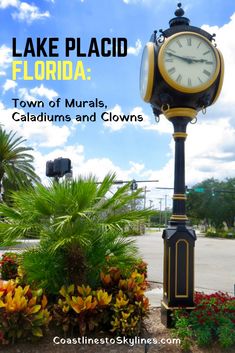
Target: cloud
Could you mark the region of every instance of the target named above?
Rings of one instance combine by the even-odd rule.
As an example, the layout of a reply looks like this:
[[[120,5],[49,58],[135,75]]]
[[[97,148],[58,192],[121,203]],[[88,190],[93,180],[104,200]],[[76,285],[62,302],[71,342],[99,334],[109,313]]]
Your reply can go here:
[[[147,4],[147,5],[151,3],[153,0],[124,0],[122,1],[126,4]]]
[[[118,131],[125,128],[130,127],[140,128],[146,130],[150,130],[155,131],[161,134],[164,133],[172,133],[172,127],[170,123],[162,116],[161,122],[157,124],[152,113],[151,117],[144,112],[142,107],[137,106],[128,111],[124,113],[122,107],[117,104],[108,112],[113,116],[124,116],[122,115],[129,116],[137,116],[135,117],[141,116],[143,120],[141,121],[135,121],[133,118],[133,121],[120,121],[122,120],[114,121],[108,121],[103,123],[104,127],[108,129],[113,132]]]
[[[23,133],[25,138],[30,139],[32,139],[35,144],[39,147],[48,147],[52,148],[66,144],[70,135],[70,131],[68,127],[69,126],[64,125],[60,126],[54,124],[50,122],[27,122],[26,125],[21,124],[23,129],[27,126],[27,130]]]
[[[35,101],[36,99],[36,97],[31,95],[30,94],[28,89],[24,88],[20,88],[19,90],[18,88],[18,92],[19,98],[21,98],[22,100]]]
[[[216,125],[213,120],[199,122],[194,125],[189,124],[188,129],[188,136],[186,140],[185,147],[186,161],[185,159],[186,179],[186,185],[191,186],[205,179],[212,178],[223,180],[227,177],[235,176],[235,129],[231,124],[231,119],[227,117],[219,119],[216,119]],[[169,147],[169,158],[164,167],[158,170],[144,170],[142,174],[147,178],[152,179],[159,179],[158,186],[171,187],[173,186],[174,169],[174,154],[175,144],[172,138]],[[169,124],[172,130],[173,132],[173,127]]]
[[[231,127],[230,119],[218,119],[218,125],[211,121],[202,122],[188,127],[188,136],[186,142],[186,159],[185,163],[186,171],[186,185],[190,187],[206,179],[214,177],[216,179],[222,180],[228,177],[235,176],[235,129]],[[159,197],[164,198],[167,194],[167,206],[171,207],[172,204],[171,197],[173,190],[157,190],[156,187],[173,188],[174,182],[174,154],[175,144],[172,138],[169,145],[169,158],[163,167],[159,169],[147,169],[144,167],[138,171],[138,180],[160,180],[157,184],[152,183],[146,184],[148,191],[147,197],[153,201],[153,206],[159,208]],[[157,159],[157,151],[156,156]]]
[[[29,144],[37,148],[44,147],[55,148],[53,147],[61,146],[66,144],[71,133],[71,131],[67,125],[56,125],[51,122],[17,122],[12,119],[12,115],[14,112],[18,112],[21,114],[25,114],[24,110],[20,109],[12,108],[5,108],[2,102],[0,102],[0,109],[1,123],[6,130],[13,130],[17,132],[21,136],[27,139]]]
[[[31,23],[36,20],[39,20],[50,17],[50,15],[49,11],[41,12],[39,8],[36,5],[30,4],[26,2],[22,2],[19,0],[0,0],[0,9],[5,9],[9,7],[17,8],[16,9],[16,11],[12,13],[13,20],[14,19],[16,19],[20,21],[24,21],[30,24]]]
[[[104,156],[102,157],[92,158],[86,159],[86,150],[84,146],[80,144],[75,144],[71,145],[67,145],[53,149],[50,153],[42,154],[39,150],[35,149],[33,153],[35,160],[34,164],[36,171],[45,184],[49,180],[45,176],[45,170],[46,162],[61,157],[70,159],[72,163],[72,169],[74,179],[80,175],[85,176],[91,175],[95,175],[97,179],[101,181],[107,173],[111,172],[115,172],[117,176],[117,180],[131,180],[138,175],[144,169],[144,165],[137,162],[129,161],[129,168],[125,169],[121,169],[120,166],[114,164],[112,160]]]
[[[164,6],[166,8],[167,5],[171,6],[172,4],[172,0],[157,0],[159,1],[153,0],[122,0],[123,3],[127,5],[141,5],[150,7],[151,5],[152,8],[151,11],[152,11],[157,8]],[[184,6],[184,9],[188,7],[186,6],[188,5]],[[154,6],[153,8],[152,6]],[[175,4],[176,6],[176,3]]]
[[[225,71],[224,82],[221,96],[219,101],[223,106],[224,108],[233,109],[235,102],[234,88],[235,66],[235,43],[234,39],[235,25],[235,13],[230,17],[230,22],[226,24],[221,27],[204,25],[202,28],[210,33],[215,33],[216,35],[215,39],[218,47],[222,53],[224,58],[225,66]]]
[[[127,122],[123,122],[119,120],[120,121],[108,121],[103,123],[104,127],[110,129],[112,131],[117,131],[121,129],[127,124],[128,124]],[[119,116],[124,114],[120,105],[116,104],[110,111],[107,111],[112,114],[112,116],[116,115]]]
[[[25,100],[34,101],[38,98],[44,97],[48,99],[48,100],[52,100],[58,96],[58,94],[55,90],[46,88],[42,83],[40,86],[37,86],[31,89],[21,88],[18,91],[19,97]]]
[[[15,81],[8,79],[7,79],[4,84],[3,87],[3,93],[8,92],[6,91],[11,90],[15,91],[16,86],[17,88],[17,83]]]
[[[4,9],[10,6],[15,7],[17,7],[19,1],[17,0],[0,0],[0,9]]]
[[[212,120],[201,122],[188,128],[188,136],[186,144],[186,164],[187,168],[186,171],[187,177],[191,184],[193,184],[211,177],[222,179],[229,177],[235,176],[235,129],[232,125],[231,118],[227,117],[224,117],[216,120],[216,123]],[[198,141],[200,136],[200,142]]]
[[[48,100],[52,100],[58,96],[58,94],[55,90],[46,88],[42,83],[39,87],[36,87],[32,89],[30,89],[30,94],[32,94],[34,96],[40,97],[44,97],[48,99]]]
[[[5,71],[10,65],[12,61],[11,50],[12,49],[3,44],[0,48],[0,76],[4,76],[6,75]]]
[[[150,130],[155,131],[161,134],[165,133],[170,134],[168,133],[172,133],[172,127],[168,120],[162,115],[160,117],[160,121],[157,123],[152,112],[150,116],[144,112],[142,107],[138,106],[132,109],[130,113],[132,116],[132,114],[137,116],[140,115],[143,117],[143,121],[141,123],[137,123],[136,122],[135,127],[143,128],[145,130]]]
[[[39,9],[37,6],[33,5],[31,5],[25,2],[22,2],[18,4],[17,9],[18,11],[13,13],[12,16],[14,19],[18,19],[20,21],[24,21],[28,23],[31,23],[36,20],[39,20],[50,17],[50,13],[48,11],[42,12],[41,13]]]
[[[141,51],[142,47],[142,44],[140,39],[137,39],[135,43],[135,47],[129,47],[127,51],[129,53],[127,54],[138,56]]]

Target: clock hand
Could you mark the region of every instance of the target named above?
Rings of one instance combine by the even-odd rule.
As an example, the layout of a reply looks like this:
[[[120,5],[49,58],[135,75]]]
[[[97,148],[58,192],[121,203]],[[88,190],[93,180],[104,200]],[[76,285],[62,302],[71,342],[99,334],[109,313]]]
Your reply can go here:
[[[194,60],[188,57],[184,57],[174,54],[170,52],[166,52],[169,56],[173,56],[181,59],[189,63],[192,63],[192,60]]]
[[[209,61],[205,59],[197,59],[191,58],[189,59],[193,62],[202,62],[203,63],[204,62],[210,64],[208,63],[213,64],[213,62],[211,61]]]
[[[204,62],[209,64],[209,63],[213,64],[214,63],[205,59],[195,59],[191,57],[186,57],[180,56],[176,54],[170,52],[166,52],[169,56],[173,56],[181,59],[189,63],[198,62],[204,63]]]

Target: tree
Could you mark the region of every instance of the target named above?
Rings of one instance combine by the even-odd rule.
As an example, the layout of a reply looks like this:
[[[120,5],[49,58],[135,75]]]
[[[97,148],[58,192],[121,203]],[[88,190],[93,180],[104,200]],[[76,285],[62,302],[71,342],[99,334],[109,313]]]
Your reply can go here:
[[[196,222],[203,220],[209,225],[210,224],[220,229],[225,221],[228,227],[232,227],[234,223],[235,211],[235,178],[228,178],[222,182],[212,178],[195,185],[191,188],[188,194],[187,207],[187,214]]]
[[[33,149],[28,147],[22,146],[25,141],[22,137],[16,137],[16,133],[13,133],[13,131],[7,132],[3,130],[0,125],[0,190],[2,185],[6,194],[5,197],[7,197],[8,190],[16,190],[23,186],[28,186],[30,182],[39,181],[39,177],[35,173],[33,165],[33,156],[27,152]]]
[[[143,190],[139,189],[131,194],[129,192],[130,185],[126,184],[112,193],[110,191],[116,175],[107,175],[101,184],[97,183],[94,177],[80,178],[71,182],[53,183],[49,188],[39,184],[34,188],[24,191],[19,191],[13,194],[13,208],[3,204],[0,207],[0,215],[4,216],[5,223],[0,223],[0,232],[4,237],[6,242],[25,236],[40,236],[40,247],[23,253],[23,265],[26,271],[30,283],[36,282],[50,293],[56,293],[62,284],[81,283],[87,283],[93,285],[99,283],[99,273],[106,263],[126,269],[136,261],[137,249],[132,239],[123,237],[125,225],[131,225],[138,220],[145,220],[153,213],[149,210],[133,210],[125,206],[130,204],[138,197]]]

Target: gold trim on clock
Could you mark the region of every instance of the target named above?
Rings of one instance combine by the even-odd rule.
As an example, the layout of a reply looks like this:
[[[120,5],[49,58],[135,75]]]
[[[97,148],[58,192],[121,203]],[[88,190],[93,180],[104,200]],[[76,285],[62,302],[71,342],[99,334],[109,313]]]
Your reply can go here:
[[[217,48],[218,53],[220,58],[220,64],[221,68],[220,75],[219,83],[216,94],[213,101],[212,102],[213,105],[217,100],[221,92],[223,84],[224,78],[224,61],[223,56],[220,50]]]
[[[158,58],[158,64],[159,70],[163,78],[167,84],[176,90],[185,93],[196,93],[201,92],[205,90],[211,86],[214,83],[218,76],[220,69],[220,60],[219,55],[217,49],[213,47],[213,46],[209,40],[203,36],[197,33],[186,31],[188,32],[183,32],[177,33],[167,38],[166,38],[159,51]],[[187,35],[196,36],[201,38],[209,44],[213,51],[215,55],[217,64],[215,71],[211,78],[206,82],[200,85],[193,87],[189,87],[183,86],[173,80],[169,75],[165,67],[164,62],[164,55],[165,49],[170,41],[175,38],[183,35]]]
[[[155,56],[154,43],[150,42],[146,44],[146,45],[148,52],[148,65],[147,82],[147,86],[145,92],[145,93],[142,97],[142,98],[145,102],[149,102],[151,98],[153,89],[154,77],[154,58]]]
[[[162,110],[162,112],[168,120],[169,119],[177,117],[187,117],[191,119],[192,120],[196,117],[197,113],[198,112],[194,109],[190,108],[181,107],[179,108],[171,108],[164,110]]]

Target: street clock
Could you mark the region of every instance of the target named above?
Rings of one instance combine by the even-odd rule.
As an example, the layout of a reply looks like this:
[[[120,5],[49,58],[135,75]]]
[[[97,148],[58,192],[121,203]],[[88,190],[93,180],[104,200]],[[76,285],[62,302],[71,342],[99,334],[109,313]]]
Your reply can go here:
[[[140,92],[141,96],[144,101],[149,102],[150,99],[152,95],[153,86],[154,80],[155,58],[155,44],[151,42],[147,43],[144,49],[142,56],[140,72]]]
[[[189,25],[189,19],[182,16],[184,12],[180,6],[175,13],[177,17],[170,20],[170,28],[164,31],[161,30],[161,34],[157,39],[156,31],[144,48],[140,68],[140,95],[145,102],[150,102],[156,115],[162,114],[164,107],[187,107],[199,111],[213,104],[219,95],[222,86],[224,69],[223,59],[222,55],[214,43],[214,36],[199,28]]]
[[[215,43],[214,36],[198,27],[189,25],[189,19],[183,16],[184,12],[179,2],[178,8],[175,12],[176,17],[169,20],[169,29],[161,30],[158,38],[155,30],[143,51],[140,70],[140,93],[143,100],[150,103],[155,117],[164,114],[167,119],[172,122],[174,130],[173,136],[175,143],[174,189],[172,214],[167,228],[163,230],[164,248],[163,291],[163,299],[161,305],[161,317],[164,324],[170,327],[172,323],[172,311],[183,306],[188,312],[194,308],[194,249],[196,238],[195,230],[190,227],[186,211],[185,160],[185,141],[187,137],[187,124],[196,118],[198,111],[204,110],[216,101],[222,88],[224,69],[223,58]]]
[[[219,56],[215,48],[208,39],[196,33],[186,32],[178,33],[166,39],[159,51],[158,60],[158,66],[162,77],[169,85],[180,92],[193,93],[204,91],[214,83],[218,76],[220,69],[220,63]]]

